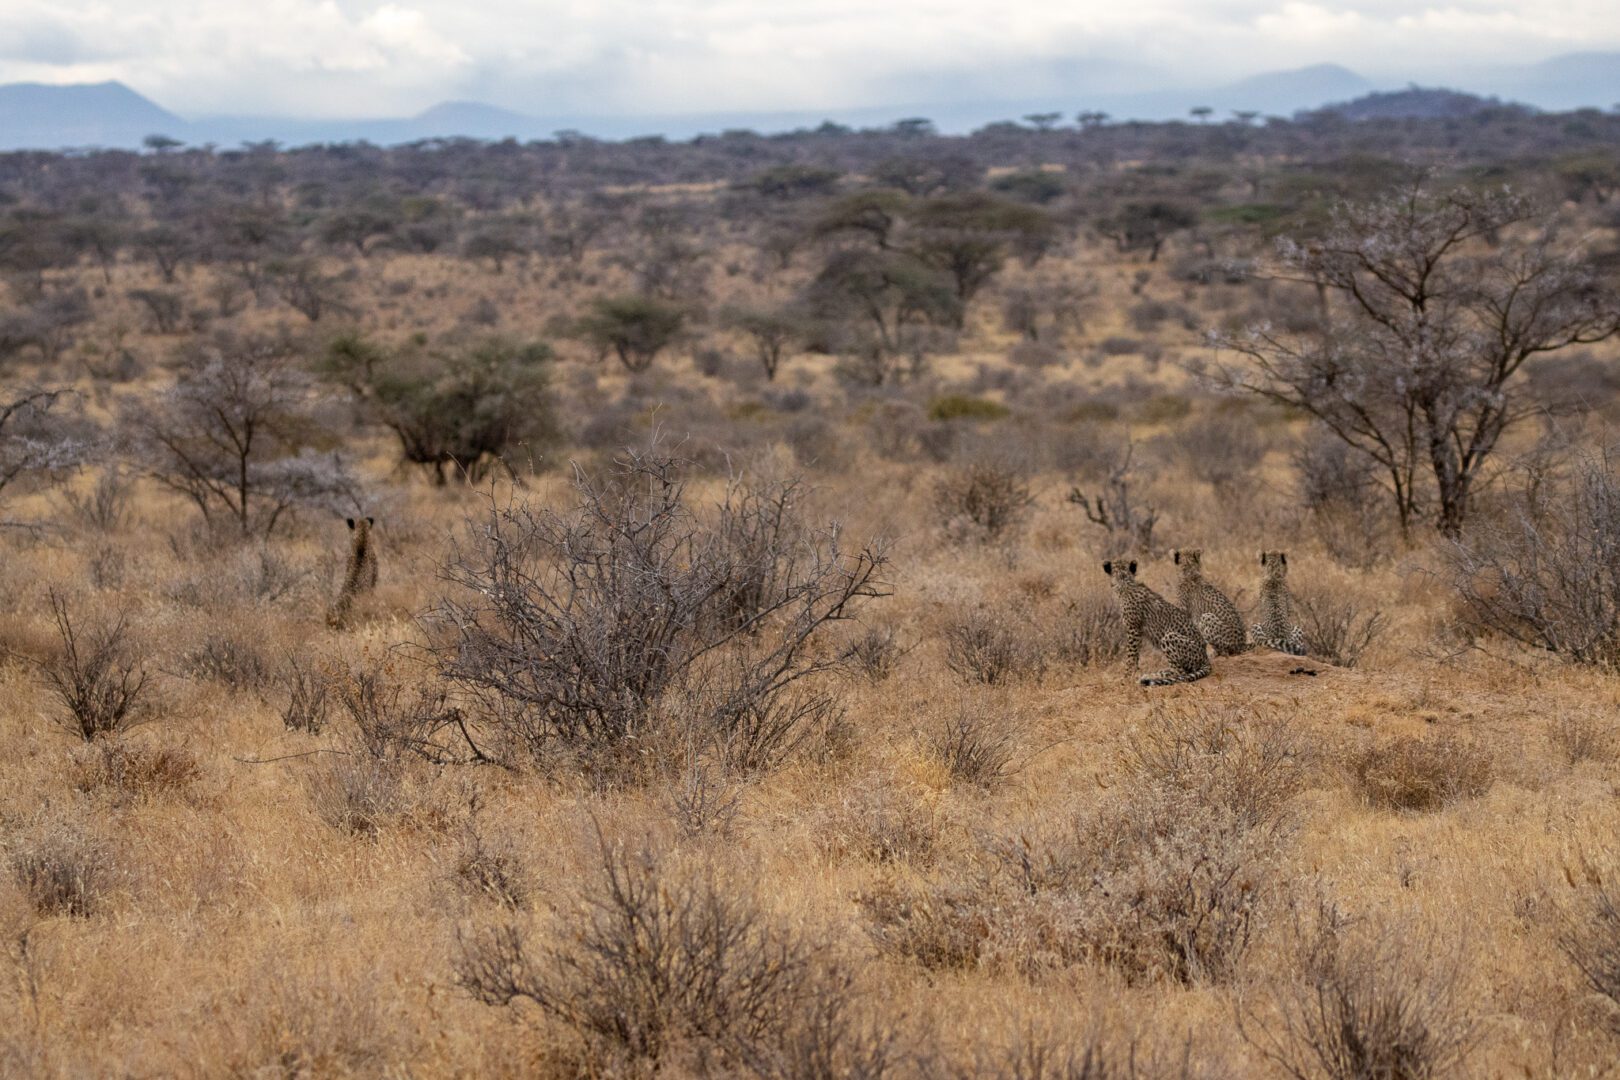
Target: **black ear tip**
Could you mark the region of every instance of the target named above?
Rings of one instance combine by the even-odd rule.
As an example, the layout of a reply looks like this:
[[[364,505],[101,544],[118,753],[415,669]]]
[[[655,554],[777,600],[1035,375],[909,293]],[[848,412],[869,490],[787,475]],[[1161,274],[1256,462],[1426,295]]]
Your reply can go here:
[[[1135,574],[1137,571],[1137,562],[1133,560],[1129,564],[1129,569],[1130,573]]]
[[[1112,561],[1106,561],[1102,564],[1105,574],[1111,576],[1112,574]]]
[[[1173,562],[1179,565],[1181,558],[1181,553],[1179,549],[1173,550]]]
[[[1287,560],[1286,553],[1280,552],[1278,556],[1280,563],[1285,566],[1287,565]]]
[[[347,525],[350,530],[354,529],[356,524],[355,519],[351,517],[346,519]]]
[[[374,517],[369,516],[365,519],[369,525],[374,525],[375,521]]]

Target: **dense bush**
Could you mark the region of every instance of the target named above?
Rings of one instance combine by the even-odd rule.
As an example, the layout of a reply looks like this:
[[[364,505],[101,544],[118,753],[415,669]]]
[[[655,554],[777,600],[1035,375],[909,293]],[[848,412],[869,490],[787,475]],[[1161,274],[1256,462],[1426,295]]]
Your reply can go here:
[[[404,459],[427,470],[436,484],[444,484],[450,475],[475,484],[500,465],[512,468],[506,457],[520,446],[531,454],[546,449],[557,436],[549,384],[553,352],[544,343],[517,344],[498,338],[387,350],[356,337],[343,337],[330,348],[323,368],[329,376],[346,384],[398,438]]]

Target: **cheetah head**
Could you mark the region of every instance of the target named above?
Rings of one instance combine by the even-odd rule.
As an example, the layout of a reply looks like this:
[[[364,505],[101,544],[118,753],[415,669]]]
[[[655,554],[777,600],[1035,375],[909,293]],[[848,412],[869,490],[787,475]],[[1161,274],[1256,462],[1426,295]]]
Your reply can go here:
[[[1261,551],[1260,556],[1260,563],[1267,581],[1281,581],[1287,576],[1287,562],[1286,553],[1282,551]]]
[[[1136,580],[1137,562],[1133,560],[1128,562],[1118,561],[1109,561],[1103,563],[1104,572],[1111,578],[1114,585],[1117,589],[1127,588],[1135,584]]]
[[[1173,553],[1173,560],[1181,569],[1181,574],[1184,578],[1195,579],[1201,577],[1201,561],[1202,549],[1176,549]]]

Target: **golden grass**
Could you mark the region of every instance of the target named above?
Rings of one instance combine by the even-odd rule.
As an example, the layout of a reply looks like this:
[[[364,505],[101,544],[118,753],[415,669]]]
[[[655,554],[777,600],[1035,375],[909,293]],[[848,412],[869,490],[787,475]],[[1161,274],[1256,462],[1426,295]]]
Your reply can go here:
[[[646,847],[757,902],[764,918],[818,943],[852,973],[851,1008],[860,1025],[891,1031],[903,1075],[1003,1074],[1016,1052],[1088,1036],[1208,1075],[1264,1075],[1274,1066],[1238,1031],[1237,1016],[1280,1016],[1262,990],[1300,984],[1296,918],[1327,898],[1355,921],[1436,942],[1466,970],[1460,1002],[1476,1026],[1468,1076],[1599,1076],[1617,1053],[1607,1014],[1558,946],[1558,918],[1611,873],[1620,814],[1609,722],[1620,700],[1614,681],[1525,656],[1446,655],[1435,641],[1449,598],[1423,574],[1424,550],[1395,551],[1371,570],[1345,569],[1299,532],[1288,543],[1297,582],[1365,597],[1391,620],[1354,670],[1262,653],[1215,660],[1215,674],[1196,684],[1144,691],[1116,664],[1062,644],[1078,609],[1098,603],[1108,539],[1063,500],[1068,476],[1035,474],[1031,519],[997,543],[952,543],[931,503],[940,467],[878,459],[864,446],[867,418],[856,408],[834,419],[851,444],[847,468],[817,474],[813,511],[843,520],[847,533],[897,536],[891,598],[872,605],[838,647],[876,626],[894,631],[890,668],[840,684],[846,731],[839,752],[800,758],[761,776],[698,775],[671,761],[647,786],[600,791],[571,775],[357,758],[341,708],[318,735],[285,726],[287,658],[337,674],[388,663],[407,679],[427,678],[415,651],[449,539],[479,505],[478,492],[434,490],[394,471],[386,442],[367,447],[366,471],[394,500],[377,522],[382,581],[340,632],[321,619],[347,549],[342,523],[303,517],[266,549],[293,584],[267,600],[260,550],[201,543],[187,507],[143,484],[123,532],[0,535],[0,1065],[0,1075],[571,1075],[593,1058],[569,1024],[529,1006],[488,1007],[456,984],[455,957],[467,936],[515,921],[538,945],[564,943],[605,841]],[[1134,888],[1152,846],[1075,857],[1052,909],[1011,921],[1018,846],[1059,845],[1139,808],[1139,789],[1159,783],[1215,801],[1199,766],[1265,737],[1281,740],[1292,778],[1263,803],[1268,842],[1245,947],[1193,971],[1169,962],[1145,938],[1114,939],[1124,917],[1088,897],[1082,871]],[[56,587],[86,611],[123,610],[160,683],[160,715],[117,743],[82,745],[62,734],[35,663],[57,647],[46,594]],[[1284,454],[1272,451],[1253,507],[1236,507],[1170,474],[1151,482],[1164,544],[1201,543],[1207,575],[1249,609],[1258,583],[1254,551],[1291,527]],[[547,292],[536,268],[490,276],[429,258],[395,257],[378,274],[456,293],[425,306],[428,331],[448,327],[476,294],[496,300],[513,325],[536,326],[574,300],[570,287]],[[974,616],[1014,630],[1042,657],[981,686],[952,671],[948,632]],[[1002,362],[1010,341],[985,314],[936,372],[946,383]],[[1106,289],[1087,339],[1124,331],[1131,268],[1096,262]],[[612,400],[631,385],[620,372],[590,371],[561,378],[574,408]],[[41,901],[40,857],[81,866],[85,905]],[[1094,389],[1138,378],[1130,358],[1051,371],[1050,380]],[[829,402],[837,397],[825,362],[792,360],[786,378]],[[639,392],[696,381],[683,356],[673,354]],[[567,497],[555,471],[531,481],[521,496],[548,504]],[[993,764],[965,760],[962,717],[973,716]],[[60,513],[43,493],[10,498],[12,517]],[[411,329],[409,298],[379,305],[380,328]],[[1142,579],[1173,596],[1174,568],[1146,560]],[[1265,776],[1252,761],[1226,780],[1248,797]],[[1234,729],[1176,744],[1178,724]],[[1163,407],[1138,438],[1179,422]],[[714,384],[716,398],[747,399],[748,388]],[[1166,368],[1153,384],[1180,392],[1183,379]],[[698,495],[717,498],[719,481],[697,480]]]

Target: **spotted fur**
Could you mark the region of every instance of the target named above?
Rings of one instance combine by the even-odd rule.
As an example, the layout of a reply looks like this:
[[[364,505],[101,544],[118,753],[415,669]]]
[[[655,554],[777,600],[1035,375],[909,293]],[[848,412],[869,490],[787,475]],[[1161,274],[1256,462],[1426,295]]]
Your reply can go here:
[[[344,625],[357,596],[376,587],[378,579],[378,560],[372,530],[374,519],[367,517],[361,519],[347,518],[348,527],[351,531],[351,550],[346,569],[345,578],[328,614],[328,624],[335,627]]]
[[[1122,613],[1127,635],[1127,656],[1132,671],[1139,667],[1141,645],[1144,637],[1163,654],[1169,666],[1163,670],[1140,677],[1139,682],[1145,686],[1189,682],[1206,677],[1211,671],[1206,642],[1191,616],[1136,580],[1137,563],[1105,562],[1102,568],[1109,576]]]
[[[1204,638],[1218,656],[1236,655],[1247,651],[1248,641],[1242,617],[1233,603],[1222,591],[1203,577],[1201,565],[1201,549],[1181,549],[1173,553],[1174,561],[1179,568],[1178,595],[1181,607],[1194,618]]]
[[[1259,554],[1264,577],[1260,588],[1260,621],[1253,626],[1252,631],[1256,645],[1297,656],[1306,655],[1303,630],[1294,619],[1292,596],[1286,584],[1287,566],[1286,552],[1278,551],[1263,551]]]

